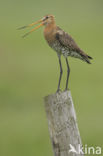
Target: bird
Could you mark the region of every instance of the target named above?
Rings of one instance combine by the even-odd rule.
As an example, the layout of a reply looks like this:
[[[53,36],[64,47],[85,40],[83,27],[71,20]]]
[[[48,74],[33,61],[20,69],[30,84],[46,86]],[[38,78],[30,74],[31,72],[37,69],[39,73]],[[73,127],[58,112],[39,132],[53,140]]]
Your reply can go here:
[[[61,60],[61,56],[63,55],[65,59],[67,67],[67,75],[65,91],[68,90],[68,84],[70,72],[70,69],[68,59],[69,56],[76,58],[77,58],[88,63],[89,64],[91,64],[90,59],[91,61],[92,57],[88,55],[81,49],[79,47],[75,41],[68,33],[63,30],[58,26],[57,27],[54,15],[48,14],[36,22],[32,23],[33,24],[26,25],[22,27],[18,28],[19,30],[34,26],[35,25],[40,24],[34,28],[30,31],[26,33],[26,34],[22,36],[23,38],[30,34],[31,33],[35,30],[41,27],[42,26],[44,26],[44,37],[50,47],[55,51],[56,51],[58,57],[60,68],[60,74],[58,83],[57,92],[61,91],[60,90],[60,86],[63,72]]]

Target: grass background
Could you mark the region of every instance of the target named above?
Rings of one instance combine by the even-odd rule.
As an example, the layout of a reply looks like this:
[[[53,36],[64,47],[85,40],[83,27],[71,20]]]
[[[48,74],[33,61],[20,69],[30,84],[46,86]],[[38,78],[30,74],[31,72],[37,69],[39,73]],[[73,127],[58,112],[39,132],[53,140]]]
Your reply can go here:
[[[72,93],[78,120],[79,128],[82,137],[83,145],[87,144],[89,146],[103,146],[103,68],[102,70],[103,64],[103,0],[88,0],[84,1],[80,0],[76,1],[75,0],[61,1],[58,0],[54,1],[43,0],[17,1],[13,0],[5,1],[1,0],[0,11],[0,156],[31,156],[35,155],[40,156],[52,156],[51,144],[49,138],[48,127],[43,102],[43,97],[56,91],[59,74],[59,68],[58,59],[55,52],[48,46],[43,36],[43,28],[40,29],[32,33],[31,35],[24,39],[20,37],[29,30],[19,31],[15,30],[19,27],[36,21],[48,13],[55,15],[57,24],[72,36],[84,51],[94,58],[91,66],[77,59],[68,58],[71,70],[69,85]],[[62,58],[64,73],[61,85],[63,89],[65,87],[66,67],[64,58]]]

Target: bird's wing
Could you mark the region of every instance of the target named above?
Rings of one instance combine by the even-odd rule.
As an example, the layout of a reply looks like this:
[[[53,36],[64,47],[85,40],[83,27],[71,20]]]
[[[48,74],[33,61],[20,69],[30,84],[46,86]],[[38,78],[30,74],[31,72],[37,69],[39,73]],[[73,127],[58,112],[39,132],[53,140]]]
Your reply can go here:
[[[60,43],[61,45],[68,48],[68,50],[73,51],[79,53],[82,57],[86,57],[89,56],[85,54],[78,46],[74,40],[69,34],[65,32],[60,28],[58,26],[58,30],[56,34],[56,38]]]
[[[71,36],[58,27],[58,30],[56,34],[56,39],[58,39],[58,40],[62,46],[64,46],[71,50],[79,52],[80,51],[81,51],[79,47],[78,47],[76,43]]]
[[[69,51],[72,51],[78,53],[82,58],[84,60],[88,63],[90,63],[89,59],[91,59],[93,58],[89,56],[81,50],[71,36],[62,30],[61,28],[57,27],[56,38],[62,46],[67,47]]]

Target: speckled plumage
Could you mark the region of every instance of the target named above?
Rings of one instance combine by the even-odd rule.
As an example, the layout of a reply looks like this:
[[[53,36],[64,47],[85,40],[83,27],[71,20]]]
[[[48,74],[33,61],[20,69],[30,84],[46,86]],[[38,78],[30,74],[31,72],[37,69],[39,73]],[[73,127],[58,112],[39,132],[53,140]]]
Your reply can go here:
[[[61,54],[65,57],[71,56],[72,57],[78,58],[87,62],[88,63],[90,63],[89,59],[93,59],[92,58],[83,52],[77,45],[70,35],[65,32],[60,28],[56,26],[53,29],[51,26],[51,30],[49,27],[49,33],[47,30],[48,28],[46,27],[44,31],[44,34],[45,38],[47,41],[50,47],[56,51],[58,55],[62,55]]]

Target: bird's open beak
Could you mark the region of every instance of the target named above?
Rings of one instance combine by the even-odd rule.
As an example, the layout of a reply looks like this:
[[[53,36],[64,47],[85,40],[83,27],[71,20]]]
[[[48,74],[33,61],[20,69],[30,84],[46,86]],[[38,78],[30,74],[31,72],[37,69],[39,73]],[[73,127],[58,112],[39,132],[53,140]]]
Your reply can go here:
[[[38,21],[33,23],[19,28],[17,29],[19,30],[23,29],[34,26],[35,25],[41,23],[41,24],[34,28],[30,31],[26,33],[26,34],[22,36],[23,38],[30,34],[30,33],[44,25],[42,22],[42,20],[40,20]]]

